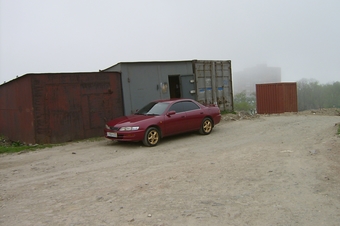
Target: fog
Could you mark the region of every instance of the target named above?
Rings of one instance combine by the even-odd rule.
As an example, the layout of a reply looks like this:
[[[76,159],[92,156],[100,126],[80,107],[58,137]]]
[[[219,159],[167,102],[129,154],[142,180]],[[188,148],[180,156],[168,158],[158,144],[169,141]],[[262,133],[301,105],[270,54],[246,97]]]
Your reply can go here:
[[[68,72],[99,71],[120,62],[147,61],[170,61],[198,59],[203,60],[231,60],[233,73],[261,64],[281,68],[281,81],[297,81],[303,78],[315,79],[321,83],[330,83],[340,80],[340,29],[339,25],[340,19],[340,0],[301,0],[297,1],[277,0],[212,0],[208,1],[198,0],[173,0],[169,1],[143,0],[138,1],[132,0],[117,1],[111,0],[92,1],[70,0],[47,1],[43,0],[0,0],[0,84],[27,73]]]

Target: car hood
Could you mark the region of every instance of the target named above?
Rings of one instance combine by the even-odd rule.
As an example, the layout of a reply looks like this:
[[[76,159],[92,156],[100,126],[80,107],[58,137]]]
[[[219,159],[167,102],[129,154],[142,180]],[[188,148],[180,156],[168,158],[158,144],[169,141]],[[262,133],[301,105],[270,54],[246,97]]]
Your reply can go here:
[[[157,116],[139,115],[132,115],[128,116],[123,116],[112,120],[107,123],[108,126],[127,126],[136,125],[140,123],[144,123],[144,122],[152,120],[156,117],[160,117],[161,116]]]

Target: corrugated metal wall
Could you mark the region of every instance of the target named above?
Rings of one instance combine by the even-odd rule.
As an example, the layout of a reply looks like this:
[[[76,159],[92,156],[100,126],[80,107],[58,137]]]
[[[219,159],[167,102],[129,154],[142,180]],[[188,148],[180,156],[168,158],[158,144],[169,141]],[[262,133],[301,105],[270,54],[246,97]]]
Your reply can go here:
[[[14,140],[18,140],[30,143],[56,143],[87,138],[98,136],[102,136],[104,126],[107,120],[124,115],[120,73],[112,72],[95,72],[93,73],[60,73],[38,74],[28,74],[0,87],[0,93],[5,94],[6,98],[1,97],[1,104],[4,103],[5,109],[1,111],[1,121],[11,118],[14,123],[7,123],[0,129],[1,133]],[[10,115],[13,108],[17,112],[29,112],[33,117],[26,117],[26,114],[16,114],[16,117]],[[30,134],[30,137],[23,136],[26,132]],[[22,102],[20,98],[24,98]]]
[[[38,143],[56,143],[73,140],[88,138],[102,135],[102,131],[107,120],[123,115],[123,106],[120,73],[109,73],[101,72],[99,73],[75,73],[47,74],[36,76],[32,79],[33,100],[33,104],[35,111],[35,127],[36,139]]]
[[[232,84],[231,65],[231,61],[202,61],[198,60],[194,62],[194,73],[196,77],[197,89],[197,101],[203,104],[211,104],[216,103],[221,110],[228,111],[233,111],[233,95]]]
[[[31,84],[31,78],[27,76],[20,78],[4,84],[0,86],[0,135],[4,135],[8,137],[14,141],[24,141],[28,143],[35,143],[35,139],[33,119],[32,92],[30,84]]]
[[[257,114],[271,114],[289,112],[298,112],[297,95],[297,83],[270,83],[268,84],[256,84],[256,92]]]

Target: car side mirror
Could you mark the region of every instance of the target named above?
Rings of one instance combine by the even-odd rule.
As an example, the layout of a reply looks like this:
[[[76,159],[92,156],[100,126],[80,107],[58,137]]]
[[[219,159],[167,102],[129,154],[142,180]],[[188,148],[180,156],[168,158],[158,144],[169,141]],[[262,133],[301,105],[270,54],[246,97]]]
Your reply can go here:
[[[176,111],[170,111],[165,115],[170,116],[176,114]]]

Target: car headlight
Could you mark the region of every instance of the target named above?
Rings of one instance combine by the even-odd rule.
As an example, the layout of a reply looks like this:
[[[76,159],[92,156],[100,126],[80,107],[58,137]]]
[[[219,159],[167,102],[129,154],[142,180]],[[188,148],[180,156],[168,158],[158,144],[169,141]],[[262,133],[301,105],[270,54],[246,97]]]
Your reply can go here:
[[[121,131],[134,131],[139,129],[139,127],[137,126],[133,126],[135,127],[122,127],[118,130]]]
[[[106,123],[105,127],[106,129],[110,129],[110,128]]]

